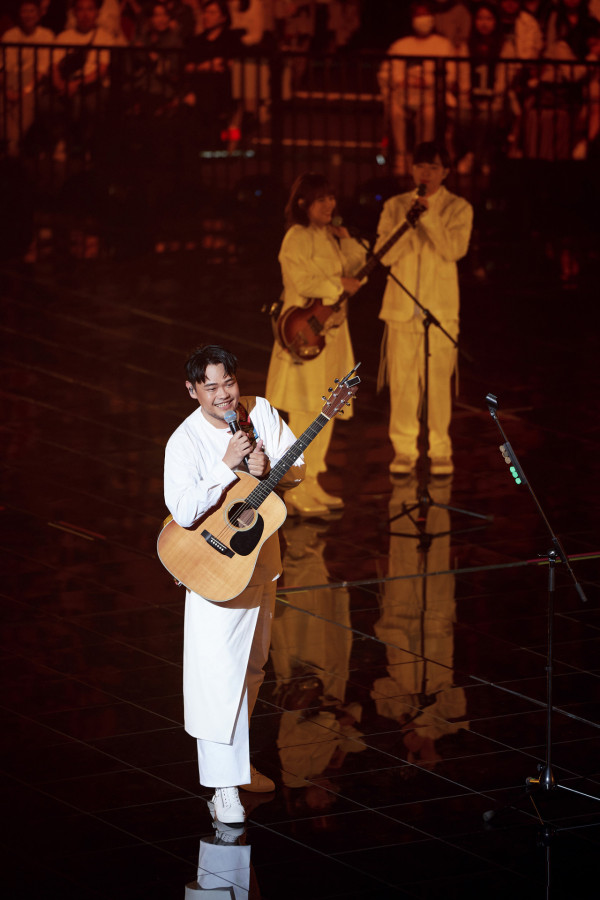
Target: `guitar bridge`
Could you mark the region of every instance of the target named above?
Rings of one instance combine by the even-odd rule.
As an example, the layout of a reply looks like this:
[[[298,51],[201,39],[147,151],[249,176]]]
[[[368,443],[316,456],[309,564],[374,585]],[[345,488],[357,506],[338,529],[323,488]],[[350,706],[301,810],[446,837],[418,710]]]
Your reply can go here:
[[[201,533],[203,537],[210,546],[217,550],[221,554],[230,558],[234,556],[234,552],[230,548],[214,537],[211,533],[204,529]]]

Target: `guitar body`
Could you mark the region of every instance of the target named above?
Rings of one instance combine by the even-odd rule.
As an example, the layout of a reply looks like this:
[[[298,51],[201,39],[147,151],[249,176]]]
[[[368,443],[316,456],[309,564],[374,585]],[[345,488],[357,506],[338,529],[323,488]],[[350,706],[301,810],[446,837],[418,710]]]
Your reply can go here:
[[[250,582],[260,550],[265,542],[284,523],[287,513],[285,504],[276,493],[269,493],[261,503],[259,510],[250,509],[244,501],[260,483],[254,476],[242,471],[237,471],[238,480],[223,494],[220,503],[188,529],[181,527],[170,517],[159,534],[157,548],[160,560],[173,577],[187,588],[214,602],[222,603],[232,599],[240,594]]]
[[[310,301],[308,306],[303,307],[295,306],[290,308],[280,316],[277,322],[278,336],[282,344],[293,356],[302,361],[313,359],[321,353],[325,345],[325,335],[330,329],[341,326],[346,316],[344,305],[339,305],[339,301],[335,304],[329,306],[322,303],[321,299],[315,298]]]

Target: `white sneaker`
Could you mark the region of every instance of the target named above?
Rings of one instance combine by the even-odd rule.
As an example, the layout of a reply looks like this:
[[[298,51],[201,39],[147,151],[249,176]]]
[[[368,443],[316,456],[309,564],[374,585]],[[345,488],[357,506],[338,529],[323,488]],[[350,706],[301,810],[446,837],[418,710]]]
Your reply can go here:
[[[222,788],[216,788],[212,800],[208,802],[209,809],[212,817],[222,823],[230,825],[238,825],[243,826],[245,818],[245,811],[240,801],[237,787],[226,787]]]

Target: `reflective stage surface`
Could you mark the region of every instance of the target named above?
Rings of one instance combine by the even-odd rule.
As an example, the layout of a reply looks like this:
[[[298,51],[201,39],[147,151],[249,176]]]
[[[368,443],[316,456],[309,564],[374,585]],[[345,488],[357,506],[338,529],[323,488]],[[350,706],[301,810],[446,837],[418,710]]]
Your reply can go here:
[[[513,280],[482,278],[467,261],[463,269],[463,355],[453,421],[455,476],[431,481],[424,503],[416,479],[390,480],[386,393],[376,394],[380,328],[376,285],[354,301],[350,323],[362,378],[354,420],[336,423],[323,487],[344,497],[344,512],[323,521],[288,518],[282,530],[285,557],[269,665],[251,729],[253,763],[278,784],[274,794],[244,794],[248,818],[246,831],[214,830],[197,775],[194,741],[182,729],[181,666],[183,594],[156,559],[155,542],[163,517],[162,464],[164,442],[191,407],[180,369],[188,351],[201,342],[223,342],[240,355],[242,390],[263,393],[271,341],[270,325],[259,309],[279,292],[275,247],[223,245],[222,262],[204,250],[97,260],[41,260],[29,270],[3,271],[2,434],[5,455],[2,517],[4,890],[9,898],[285,898],[596,898],[600,825],[600,668],[599,517],[598,335],[589,322],[596,288],[591,278],[566,291],[544,265]],[[546,757],[546,664],[548,567],[537,559],[550,549],[550,537],[525,486],[516,486],[499,452],[500,436],[484,402],[488,391],[498,395],[500,419],[551,524],[559,534],[589,600],[581,602],[563,565],[557,567],[552,770],[559,787],[525,792]]]

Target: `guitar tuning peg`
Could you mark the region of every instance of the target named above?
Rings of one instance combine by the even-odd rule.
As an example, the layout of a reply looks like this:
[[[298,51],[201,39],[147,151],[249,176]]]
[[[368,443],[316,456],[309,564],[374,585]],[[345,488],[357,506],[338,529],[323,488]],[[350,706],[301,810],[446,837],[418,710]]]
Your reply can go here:
[[[328,398],[324,395],[323,394],[321,399],[324,401],[328,400],[326,399]]]
[[[330,393],[334,390],[332,389],[334,388],[330,387],[329,386],[328,390]]]
[[[351,403],[350,405],[350,401],[347,401],[346,404],[346,406],[350,407]]]
[[[344,410],[342,407],[340,410],[340,415],[343,415],[344,414]]]
[[[339,383],[339,379],[337,378],[334,379],[334,380],[337,385]]]

